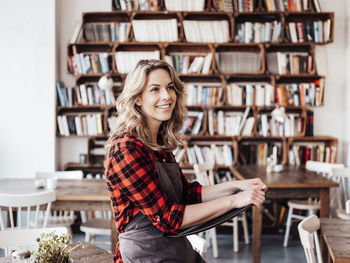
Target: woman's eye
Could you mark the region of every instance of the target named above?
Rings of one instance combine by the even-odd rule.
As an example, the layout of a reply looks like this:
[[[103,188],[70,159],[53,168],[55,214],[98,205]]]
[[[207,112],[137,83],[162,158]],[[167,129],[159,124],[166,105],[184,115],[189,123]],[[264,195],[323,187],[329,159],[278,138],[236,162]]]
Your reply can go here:
[[[158,92],[159,90],[160,89],[155,87],[151,89],[151,92]]]
[[[175,87],[173,86],[168,86],[168,89],[173,90],[175,90]]]

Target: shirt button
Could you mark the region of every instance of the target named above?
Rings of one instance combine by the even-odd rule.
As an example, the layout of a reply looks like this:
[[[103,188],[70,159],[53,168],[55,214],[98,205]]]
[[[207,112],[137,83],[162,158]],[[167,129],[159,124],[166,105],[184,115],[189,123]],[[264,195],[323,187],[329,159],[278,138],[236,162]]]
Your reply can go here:
[[[156,216],[156,221],[159,222],[160,222],[160,217],[158,216]]]

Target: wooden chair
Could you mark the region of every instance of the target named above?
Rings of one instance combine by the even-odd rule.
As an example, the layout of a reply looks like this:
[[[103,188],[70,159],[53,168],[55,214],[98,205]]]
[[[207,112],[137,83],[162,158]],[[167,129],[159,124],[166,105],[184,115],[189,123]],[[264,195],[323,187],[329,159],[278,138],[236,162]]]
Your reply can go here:
[[[305,216],[293,213],[295,209],[296,210],[307,211],[309,216],[315,214],[320,208],[319,199],[313,199],[309,198],[308,200],[289,200],[287,204],[289,208],[287,218],[286,228],[283,245],[285,247],[287,247],[292,220],[295,219],[301,220],[307,217]],[[306,164],[306,169],[310,171],[315,171],[313,172],[321,173],[323,176],[330,177],[333,168],[338,168],[343,167],[343,164],[337,164],[327,163],[312,161],[308,161]]]
[[[298,229],[301,242],[303,246],[307,261],[307,263],[322,263],[322,256],[321,254],[319,240],[317,232],[320,228],[320,222],[317,216],[316,215],[312,215],[302,220],[298,225]],[[315,254],[315,250],[316,252],[316,257]],[[316,262],[316,258],[317,256],[317,260]]]
[[[0,231],[0,248],[5,249],[5,256],[11,256],[11,251],[19,249],[28,249],[30,250],[34,248],[36,243],[36,240],[42,233],[47,234],[55,231],[55,233],[59,235],[68,233],[68,229],[64,227],[60,227],[56,228],[42,228],[20,229],[8,230]]]
[[[8,194],[0,193],[0,225],[2,231],[6,229],[5,222],[3,215],[3,211],[1,207],[6,207],[8,212],[9,221],[8,223],[11,229],[15,229],[16,225],[15,225],[13,213],[17,210],[17,228],[23,228],[22,225],[22,212],[26,211],[26,222],[25,227],[28,228],[33,227],[38,228],[41,222],[41,226],[45,228],[47,226],[49,218],[51,206],[51,203],[56,200],[56,196],[55,192],[51,190],[46,191],[28,194]],[[47,205],[44,215],[43,220],[39,223],[40,205]],[[34,221],[31,221],[33,215],[34,217]],[[32,210],[32,207],[35,207],[35,210]]]
[[[93,211],[95,212],[91,213],[82,212],[82,223],[80,227],[80,230],[85,233],[85,241],[94,244],[103,244],[110,245],[110,241],[99,241],[95,238],[98,236],[111,236],[111,218],[112,216],[111,211]],[[98,179],[90,179],[93,180],[100,180]]]
[[[60,210],[58,211],[51,211],[51,215],[49,220],[48,223],[48,227],[66,227],[68,228],[70,233],[71,233],[71,226],[74,222],[75,220],[74,211],[64,211]],[[37,172],[35,175],[35,179],[38,180],[42,179],[45,180],[48,178],[57,178],[57,180],[82,180],[83,176],[83,172],[79,170],[77,171],[67,171],[45,172]]]
[[[335,189],[335,199],[331,198],[331,202],[336,200],[336,204],[332,204],[331,207],[335,206],[337,207],[336,212],[337,217],[348,220],[350,220],[350,211],[347,211],[346,209],[348,205],[350,197],[350,168],[333,168],[332,170],[331,179],[335,181],[339,184],[339,187]]]

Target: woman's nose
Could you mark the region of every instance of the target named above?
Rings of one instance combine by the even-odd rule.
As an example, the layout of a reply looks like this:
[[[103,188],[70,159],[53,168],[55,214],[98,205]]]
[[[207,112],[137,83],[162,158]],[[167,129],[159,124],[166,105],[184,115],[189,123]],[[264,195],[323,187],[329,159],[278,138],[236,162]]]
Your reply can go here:
[[[162,99],[166,99],[170,98],[170,95],[167,88],[162,88],[161,91],[161,97]]]

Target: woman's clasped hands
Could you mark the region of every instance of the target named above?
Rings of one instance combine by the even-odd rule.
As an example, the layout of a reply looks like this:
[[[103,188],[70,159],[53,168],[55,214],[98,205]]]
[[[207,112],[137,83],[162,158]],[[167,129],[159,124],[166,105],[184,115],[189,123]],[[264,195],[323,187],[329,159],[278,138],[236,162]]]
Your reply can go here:
[[[243,207],[251,204],[257,206],[255,207],[260,207],[264,201],[265,199],[265,193],[267,189],[267,187],[262,181],[259,177],[254,179],[245,180],[239,181],[235,181],[235,186],[240,191],[233,195],[232,194],[232,198],[233,198],[237,208]]]

